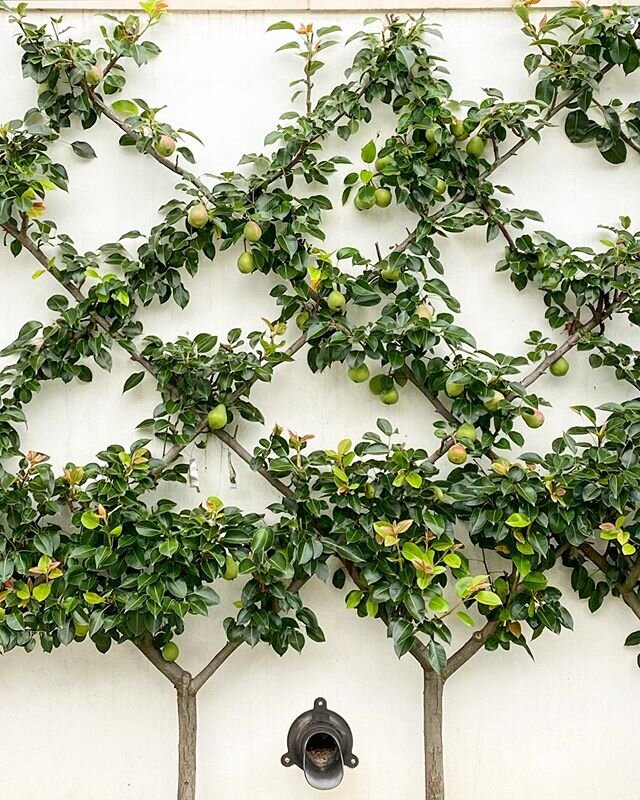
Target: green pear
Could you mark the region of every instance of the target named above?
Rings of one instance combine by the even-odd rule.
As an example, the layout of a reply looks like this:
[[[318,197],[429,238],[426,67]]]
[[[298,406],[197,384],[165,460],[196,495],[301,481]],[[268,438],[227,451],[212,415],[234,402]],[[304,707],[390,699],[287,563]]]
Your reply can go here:
[[[303,310],[296,315],[295,319],[295,323],[299,330],[305,330],[308,324],[310,318],[309,311]]]
[[[494,473],[498,475],[503,475],[503,476],[507,474],[511,466],[510,462],[504,457],[499,457],[492,462],[491,468]]]
[[[243,252],[239,257],[237,261],[237,266],[239,270],[242,274],[249,274],[255,270],[255,262],[253,254],[250,252]]]
[[[356,195],[354,199],[354,204],[359,211],[364,211],[372,208],[376,200],[367,201],[363,200],[359,195]]]
[[[460,425],[456,432],[456,437],[459,438],[466,439],[470,441],[477,441],[477,432],[474,426],[468,423],[464,423]]]
[[[460,396],[464,391],[464,386],[463,384],[448,380],[445,385],[445,392],[450,398],[454,398]]]
[[[397,389],[393,387],[389,389],[380,393],[380,400],[386,405],[392,405],[397,403],[399,399],[399,395]]]
[[[428,143],[431,144],[435,143],[440,128],[436,125],[433,126],[425,130],[425,138]]]
[[[526,412],[522,414],[522,417],[527,426],[533,429],[539,428],[544,423],[545,419],[543,414],[538,408],[532,413],[528,413]]]
[[[327,298],[327,304],[332,311],[339,311],[345,306],[346,300],[343,294],[337,290],[332,290],[329,294]]]
[[[381,171],[390,166],[393,165],[393,159],[391,155],[382,156],[377,158],[375,162],[375,168],[377,171]]]
[[[384,391],[385,387],[385,375],[375,375],[370,379],[369,384],[369,388],[373,395],[380,395]]]
[[[435,190],[437,194],[442,195],[446,192],[447,188],[446,182],[441,178],[437,178]]]
[[[495,390],[492,397],[484,402],[484,406],[487,410],[492,412],[497,410],[500,402],[504,400],[504,396],[500,391]]]
[[[201,203],[197,203],[188,208],[187,219],[189,224],[195,228],[202,228],[208,221],[208,211],[205,205]]]
[[[467,453],[466,449],[463,445],[459,444],[453,444],[449,449],[447,453],[447,457],[450,462],[454,464],[459,465],[463,464],[467,459]]]
[[[550,365],[549,370],[552,375],[556,377],[561,377],[565,376],[568,372],[570,367],[569,362],[562,356],[559,358]]]
[[[454,117],[450,125],[451,132],[457,140],[461,140],[466,139],[469,135],[462,121]]]
[[[163,647],[162,652],[163,659],[168,662],[175,662],[179,656],[179,649],[177,644],[173,642],[170,642]]]
[[[262,230],[260,226],[254,221],[250,220],[245,225],[243,231],[243,235],[246,240],[252,243],[255,243],[259,241],[262,235]]]
[[[392,193],[386,188],[382,187],[375,190],[374,199],[375,204],[379,207],[384,208],[388,207],[392,200]]]
[[[209,412],[207,419],[209,430],[214,431],[224,428],[228,422],[228,417],[227,410],[224,404],[219,404]]]
[[[85,81],[89,86],[94,87],[99,84],[103,77],[103,72],[102,68],[97,65],[93,65],[92,67],[85,72]]]
[[[348,369],[348,377],[354,382],[358,383],[362,383],[366,382],[369,378],[370,373],[369,369],[367,365],[364,363],[356,367],[352,367]]]
[[[486,140],[479,136],[473,136],[469,141],[466,146],[466,150],[468,154],[476,157],[480,157],[483,153],[486,145]]]
[[[238,563],[231,555],[227,555],[225,561],[225,571],[223,575],[224,580],[230,581],[235,579],[238,575],[239,571],[239,567]]]
[[[158,154],[163,157],[170,157],[175,152],[177,145],[176,140],[172,137],[166,134],[159,137],[155,145],[155,149]]]

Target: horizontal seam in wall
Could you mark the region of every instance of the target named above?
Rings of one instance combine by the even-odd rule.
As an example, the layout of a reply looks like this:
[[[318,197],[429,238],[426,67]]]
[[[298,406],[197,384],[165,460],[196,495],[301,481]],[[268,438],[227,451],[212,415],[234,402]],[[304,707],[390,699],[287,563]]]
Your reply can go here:
[[[317,11],[337,12],[358,11],[374,12],[379,11],[503,11],[511,9],[511,0],[435,0],[431,2],[377,2],[368,3],[364,0],[301,0],[217,0],[169,0],[170,10],[191,13],[216,11],[235,12],[258,12]],[[139,10],[139,4],[133,0],[103,0],[96,2],[89,0],[30,0],[29,5],[30,10],[51,11],[91,11],[114,10],[131,11]],[[560,3],[542,0],[535,9],[558,9],[566,7],[569,3]]]

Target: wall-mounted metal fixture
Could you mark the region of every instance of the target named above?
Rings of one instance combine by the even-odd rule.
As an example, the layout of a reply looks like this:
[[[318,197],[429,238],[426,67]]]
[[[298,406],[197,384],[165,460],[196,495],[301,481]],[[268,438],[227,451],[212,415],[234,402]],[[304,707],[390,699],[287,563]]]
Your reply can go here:
[[[301,714],[291,725],[287,738],[288,751],[280,758],[284,767],[297,766],[303,770],[307,781],[313,788],[324,790],[333,789],[341,783],[344,773],[344,765],[354,769],[359,763],[358,758],[352,753],[353,739],[350,727],[340,715],[328,709],[324,698],[316,698],[313,709]]]

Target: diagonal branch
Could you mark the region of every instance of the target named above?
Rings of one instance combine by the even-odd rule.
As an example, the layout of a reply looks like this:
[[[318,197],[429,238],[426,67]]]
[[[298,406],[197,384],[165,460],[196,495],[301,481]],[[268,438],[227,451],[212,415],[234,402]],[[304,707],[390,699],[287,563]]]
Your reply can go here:
[[[635,590],[635,583],[631,586],[629,579],[632,574],[640,576],[640,564],[636,562],[627,579],[623,582],[615,587],[619,592],[623,600],[635,615],[640,619],[640,598]],[[611,566],[605,556],[600,553],[589,543],[585,542],[579,546],[580,552],[590,561],[606,576]]]
[[[196,694],[202,687],[217,671],[236,650],[240,647],[243,642],[227,642],[216,654],[203,669],[192,678],[190,684],[191,693]]]
[[[138,649],[177,689],[183,686],[185,681],[191,681],[191,675],[187,671],[182,669],[176,662],[169,662],[164,659],[161,653],[155,645],[151,634],[145,634],[143,637],[133,642]]]
[[[444,675],[444,679],[446,680],[459,669],[472,657],[483,648],[486,642],[496,631],[501,622],[495,620],[487,622],[480,630],[474,632],[464,645],[462,645],[448,660]]]

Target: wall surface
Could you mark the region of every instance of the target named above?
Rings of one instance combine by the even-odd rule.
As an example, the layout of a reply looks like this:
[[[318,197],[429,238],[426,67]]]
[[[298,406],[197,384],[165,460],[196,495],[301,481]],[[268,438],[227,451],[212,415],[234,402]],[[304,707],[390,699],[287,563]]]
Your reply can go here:
[[[622,643],[635,624],[620,602],[610,598],[594,618],[572,594],[565,575],[557,574],[575,620],[575,631],[535,641],[535,663],[523,652],[479,654],[447,684],[445,700],[446,767],[449,799],[639,800],[637,774],[640,671]],[[326,645],[308,644],[303,653],[278,658],[264,646],[240,649],[200,694],[199,800],[304,800],[315,796],[298,771],[279,766],[289,722],[321,694],[351,722],[360,765],[331,796],[340,800],[416,800],[422,796],[421,673],[409,656],[398,662],[379,622],[358,620],[334,588],[315,583],[304,591],[327,633]],[[121,646],[102,657],[87,643],[48,654],[15,652],[2,659],[0,690],[0,783],[4,795],[29,800],[171,800],[174,796],[176,728],[173,688],[130,646]],[[295,58],[273,52],[287,34],[264,32],[281,14],[210,13],[194,15],[175,13],[155,31],[164,52],[151,66],[133,74],[128,94],[167,107],[168,120],[203,135],[207,148],[197,153],[203,172],[232,168],[243,153],[261,150],[263,137],[288,105]],[[612,168],[591,147],[571,146],[560,130],[547,130],[540,145],[531,143],[501,171],[499,182],[513,187],[516,206],[540,209],[547,229],[575,244],[598,244],[600,226],[625,213],[640,221],[640,161]],[[70,170],[72,192],[50,197],[48,214],[84,248],[94,248],[134,228],[146,230],[158,219],[156,210],[173,192],[172,176],[152,161],[118,149],[116,131],[103,122],[86,135],[100,156],[92,162],[80,161],[62,144],[57,153]],[[116,352],[111,375],[97,370],[91,385],[47,385],[28,409],[30,423],[22,444],[50,454],[55,465],[87,459],[108,444],[136,439],[135,426],[156,402],[150,381],[123,395],[120,390],[132,366]],[[486,349],[519,354],[530,329],[545,330],[544,307],[536,291],[517,293],[504,275],[493,272],[502,247],[471,231],[442,243],[448,282],[462,302],[462,320]],[[276,422],[300,433],[315,433],[317,446],[328,446],[371,429],[382,408],[366,390],[348,381],[342,368],[311,376],[303,360],[278,368],[272,386],[258,384],[255,390],[269,429]],[[521,65],[526,49],[517,21],[509,12],[433,12],[446,37],[433,45],[448,58],[456,97],[480,98],[481,87],[500,86],[508,100],[533,96],[533,86]],[[205,330],[224,335],[233,325],[255,330],[262,316],[274,315],[269,278],[240,276],[228,251],[190,282],[193,301],[182,314],[172,305],[146,309],[142,316],[146,331],[167,339]],[[553,402],[546,425],[530,437],[530,448],[546,448],[554,435],[576,419],[569,406],[621,398],[624,391],[605,371],[592,372],[583,354],[573,352],[568,379],[542,378],[539,391]],[[10,341],[26,319],[47,319],[48,276],[32,281],[34,266],[26,255],[15,259],[1,248],[0,341]],[[329,215],[329,249],[352,243],[370,251],[376,239],[383,248],[400,239],[411,218],[402,212],[360,214],[339,204],[341,177],[334,184],[335,211]],[[270,487],[234,459],[238,488],[230,487],[228,454],[216,440],[198,457],[203,495],[214,494],[239,507],[260,509],[276,499]],[[19,54],[5,18],[0,16],[0,121],[19,116],[34,103],[35,86],[20,79]],[[209,619],[191,620],[181,643],[183,666],[197,671],[224,641],[221,624],[239,590],[233,583]],[[411,443],[431,447],[433,414],[409,386],[398,405],[384,411]],[[340,47],[328,52],[330,65],[318,78],[322,89],[339,79],[353,49]],[[389,126],[382,114],[353,142],[332,141],[335,150],[357,158],[360,145]],[[359,25],[361,13],[312,16],[319,23],[339,22],[347,35]],[[67,19],[85,34],[97,30],[97,19],[74,12]],[[638,97],[638,78],[611,88],[612,96]],[[257,426],[243,423],[238,436],[250,448],[261,433]],[[193,489],[179,497],[190,506],[201,501]],[[619,327],[617,337],[633,343],[630,330]]]

